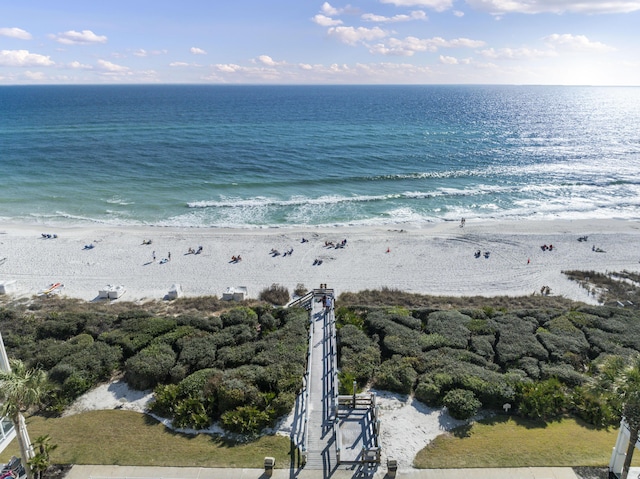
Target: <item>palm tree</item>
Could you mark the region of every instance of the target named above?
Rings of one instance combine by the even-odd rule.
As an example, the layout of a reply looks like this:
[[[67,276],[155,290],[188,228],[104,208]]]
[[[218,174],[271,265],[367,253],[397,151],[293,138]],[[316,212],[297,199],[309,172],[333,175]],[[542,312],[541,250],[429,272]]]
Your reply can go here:
[[[32,444],[36,449],[35,455],[34,455],[29,464],[34,473],[35,479],[42,479],[44,472],[50,467],[50,453],[56,449],[58,445],[51,444],[50,440],[51,440],[50,436],[48,435],[39,436]]]
[[[622,470],[621,479],[627,479],[635,447],[639,437],[640,431],[640,357],[637,357],[631,366],[624,371],[623,380],[620,390],[620,394],[623,401],[623,416],[630,430],[630,437],[626,455]]]
[[[34,454],[27,432],[23,413],[27,411],[32,407],[40,404],[41,400],[47,391],[47,376],[44,371],[37,369],[27,369],[23,362],[19,360],[9,360],[10,367],[8,371],[4,370],[0,371],[0,400],[2,404],[0,411],[0,415],[8,417],[12,422],[16,431],[22,460],[28,479],[34,479],[29,462]]]

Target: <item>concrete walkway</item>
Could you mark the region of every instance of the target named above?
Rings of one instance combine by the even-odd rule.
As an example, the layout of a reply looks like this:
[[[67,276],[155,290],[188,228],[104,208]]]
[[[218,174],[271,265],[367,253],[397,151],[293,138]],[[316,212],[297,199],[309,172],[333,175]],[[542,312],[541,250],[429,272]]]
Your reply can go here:
[[[261,469],[204,468],[190,467],[154,467],[120,466],[76,465],[67,474],[66,479],[215,479],[266,479],[270,477]],[[478,469],[438,469],[416,470],[397,472],[397,479],[552,479],[579,479],[571,468],[555,467],[547,468],[508,468]],[[335,471],[329,476],[325,477],[323,470],[301,470],[275,469],[271,477],[275,479],[334,479],[371,478],[380,479],[387,478],[386,471],[379,470],[371,475],[363,471],[351,471],[339,470]]]

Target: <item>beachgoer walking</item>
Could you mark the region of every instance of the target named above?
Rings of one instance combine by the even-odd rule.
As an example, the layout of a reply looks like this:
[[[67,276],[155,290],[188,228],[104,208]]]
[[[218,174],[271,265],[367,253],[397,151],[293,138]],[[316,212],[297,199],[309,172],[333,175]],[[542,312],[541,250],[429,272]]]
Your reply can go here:
[[[155,251],[152,252],[152,257],[154,263],[156,260],[156,255]]]
[[[168,252],[168,259],[170,262],[171,258],[171,254],[172,253]]]

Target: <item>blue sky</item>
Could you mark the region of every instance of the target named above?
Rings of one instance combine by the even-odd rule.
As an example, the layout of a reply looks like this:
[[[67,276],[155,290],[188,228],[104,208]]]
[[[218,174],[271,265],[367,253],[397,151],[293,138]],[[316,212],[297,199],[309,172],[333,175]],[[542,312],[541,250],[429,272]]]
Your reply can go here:
[[[0,84],[190,83],[311,84],[537,84],[640,85],[640,0],[359,0],[326,2],[311,0],[108,0],[6,0],[0,8]]]

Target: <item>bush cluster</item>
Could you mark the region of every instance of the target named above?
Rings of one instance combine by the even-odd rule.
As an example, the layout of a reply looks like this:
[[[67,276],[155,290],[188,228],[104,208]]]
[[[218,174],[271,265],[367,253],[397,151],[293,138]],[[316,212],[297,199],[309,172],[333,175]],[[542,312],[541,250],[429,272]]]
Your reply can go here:
[[[142,390],[154,389],[156,399],[152,407],[154,412],[171,419],[177,427],[203,429],[218,420],[230,431],[253,435],[266,426],[273,425],[279,417],[290,412],[302,383],[306,363],[308,313],[301,309],[275,309],[271,306],[236,307],[217,314],[198,309],[211,302],[194,301],[183,304],[179,314],[152,312],[132,305],[130,309],[116,309],[112,312],[96,311],[68,312],[63,307],[58,311],[44,311],[25,320],[26,312],[0,308],[0,326],[6,334],[11,355],[22,359],[31,367],[38,367],[47,370],[56,388],[49,405],[50,412],[59,412],[74,399],[99,383],[121,371],[130,387]]]
[[[513,412],[528,417],[548,419],[570,412],[597,426],[618,423],[622,406],[612,389],[594,385],[599,383],[598,378],[613,377],[614,373],[604,371],[598,366],[605,358],[622,363],[640,352],[640,313],[629,309],[572,305],[566,308],[514,309],[486,304],[480,308],[462,308],[458,311],[423,307],[412,310],[397,307],[341,306],[337,309],[341,393],[351,394],[354,379],[360,388],[369,383],[378,388],[407,394],[413,393],[417,399],[431,406],[446,406],[455,418],[472,417],[480,406],[500,411],[505,403],[511,404]]]

